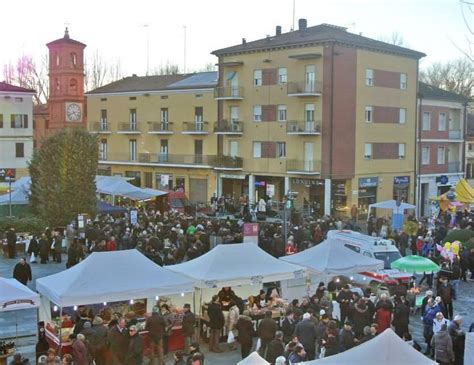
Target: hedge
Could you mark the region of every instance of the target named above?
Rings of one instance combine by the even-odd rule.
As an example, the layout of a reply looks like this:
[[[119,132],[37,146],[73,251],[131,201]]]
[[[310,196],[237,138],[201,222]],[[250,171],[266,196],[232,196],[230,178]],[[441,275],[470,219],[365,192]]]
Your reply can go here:
[[[40,219],[36,217],[31,216],[29,217],[18,218],[16,217],[4,217],[0,218],[0,232],[4,232],[12,227],[19,233],[26,232],[32,234],[39,234],[43,232],[47,226],[45,222]]]

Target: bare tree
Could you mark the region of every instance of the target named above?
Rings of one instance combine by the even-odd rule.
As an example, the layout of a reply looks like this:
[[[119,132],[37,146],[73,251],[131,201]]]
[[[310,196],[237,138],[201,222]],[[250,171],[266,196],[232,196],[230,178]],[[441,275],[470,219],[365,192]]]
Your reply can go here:
[[[195,72],[206,72],[217,71],[216,66],[213,62],[208,62],[202,67],[197,69]]]
[[[420,76],[420,80],[429,84],[467,97],[472,97],[474,90],[474,65],[468,57],[444,63],[436,63],[421,71]]]
[[[405,41],[402,35],[398,32],[393,32],[391,35],[387,36],[379,36],[378,39],[380,41],[402,47],[409,47],[407,43]]]
[[[474,62],[474,25],[473,21],[474,17],[474,1],[470,0],[459,0],[460,2],[462,16],[467,30],[466,39],[467,44],[465,49],[456,45],[455,46],[472,62]]]
[[[31,55],[24,55],[19,57],[15,63],[10,62],[3,67],[3,74],[4,80],[8,83],[29,89],[35,90],[36,92],[33,99],[35,104],[41,104],[47,102],[49,91],[48,66],[48,59],[47,54],[43,56],[38,64],[36,63]]]
[[[118,59],[113,63],[107,63],[104,59],[101,53],[97,50],[95,50],[90,57],[86,58],[85,63],[85,76],[84,80],[85,86],[85,90],[88,91],[98,88],[107,84],[118,80],[122,78],[123,76],[120,59]]]
[[[180,65],[169,63],[171,62],[167,61],[166,64],[161,64],[158,68],[154,68],[150,73],[150,75],[175,75],[180,73],[179,66]]]

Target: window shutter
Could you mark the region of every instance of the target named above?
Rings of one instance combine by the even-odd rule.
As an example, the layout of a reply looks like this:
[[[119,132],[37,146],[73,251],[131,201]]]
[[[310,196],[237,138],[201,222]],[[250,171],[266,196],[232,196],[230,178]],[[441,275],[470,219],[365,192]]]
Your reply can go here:
[[[23,116],[23,128],[27,129],[28,127],[28,115],[26,114],[24,115]]]

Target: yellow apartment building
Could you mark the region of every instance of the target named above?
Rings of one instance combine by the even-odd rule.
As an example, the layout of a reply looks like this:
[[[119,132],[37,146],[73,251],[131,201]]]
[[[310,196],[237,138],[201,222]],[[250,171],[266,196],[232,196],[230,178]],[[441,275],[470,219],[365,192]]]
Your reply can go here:
[[[372,202],[396,198],[410,202],[414,202],[416,104],[418,61],[425,54],[350,33],[344,28],[326,24],[308,27],[305,19],[299,19],[299,30],[283,33],[278,25],[274,35],[252,42],[243,39],[241,44],[211,52],[218,57],[219,84],[216,90],[218,121],[232,129],[242,130],[242,134],[218,135],[218,155],[238,156],[243,159],[243,171],[232,174],[217,172],[217,193],[237,195],[244,191],[254,203],[264,195],[280,200],[287,192],[298,192],[296,204],[301,205],[305,199],[312,204],[320,214],[347,213],[353,203],[358,207],[361,218]]]
[[[191,75],[176,75],[139,77],[134,75],[86,93],[89,127],[90,132],[98,134],[99,144],[99,165],[100,173],[110,175],[133,177],[135,185],[160,189],[183,189],[192,202],[206,202],[216,190],[215,170],[230,171],[243,169],[241,159],[216,158],[217,140],[214,134],[214,128],[217,112],[217,104],[214,99],[214,91],[217,81],[217,72],[205,72]]]

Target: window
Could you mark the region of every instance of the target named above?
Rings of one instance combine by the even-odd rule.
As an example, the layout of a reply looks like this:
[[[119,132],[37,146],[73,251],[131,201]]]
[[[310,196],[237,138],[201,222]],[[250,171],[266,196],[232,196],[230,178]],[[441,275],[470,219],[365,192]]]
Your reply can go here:
[[[438,126],[438,131],[445,131],[447,130],[446,117],[446,113],[439,113]]]
[[[261,158],[261,142],[253,142],[253,158]]]
[[[129,160],[133,162],[137,160],[137,141],[135,140],[130,140],[129,143]]]
[[[160,111],[160,122],[164,123],[168,123],[169,119],[168,118],[168,108],[161,108]]]
[[[277,142],[276,145],[276,157],[278,158],[282,158],[286,157],[286,143],[284,142]]]
[[[430,112],[423,112],[422,126],[422,130],[425,131],[430,131],[431,129]]]
[[[129,97],[130,102],[131,101],[134,101],[138,99],[135,97]]]
[[[106,109],[102,109],[101,111],[100,124],[99,124],[101,132],[102,131],[106,131],[108,130],[107,125],[107,111]]]
[[[278,113],[277,117],[279,122],[282,122],[287,121],[287,105],[278,105]]]
[[[404,159],[405,157],[405,147],[406,149],[405,143],[399,143],[398,147],[398,151],[399,157],[400,159]]]
[[[129,116],[129,120],[130,124],[136,124],[137,122],[137,110],[135,109],[130,109]]]
[[[430,161],[430,148],[428,147],[422,147],[422,165],[429,165]]]
[[[233,157],[237,157],[238,155],[239,146],[239,142],[237,141],[230,141],[229,146],[229,156]]]
[[[159,160],[161,162],[167,162],[168,160],[168,148],[169,142],[168,144],[168,139],[161,139],[160,141]]]
[[[28,128],[28,115],[26,114],[11,114],[11,128],[14,129]]]
[[[163,95],[159,97],[162,99],[168,99],[168,95]]]
[[[305,104],[305,121],[308,122],[314,122],[315,118],[314,119],[315,109],[315,105],[313,104]]]
[[[102,102],[107,101],[107,98],[101,98],[100,101]]]
[[[255,105],[253,108],[253,121],[258,122],[260,122],[262,119],[262,109],[261,105]]]
[[[99,160],[107,160],[107,139],[102,139],[99,144]]]
[[[405,90],[407,87],[407,74],[401,73],[400,76],[400,89]]]
[[[279,68],[278,71],[278,83],[281,84],[286,84],[287,82],[287,68]]]
[[[365,109],[365,121],[368,122],[372,122],[373,120],[373,107],[371,106],[366,106]]]
[[[195,98],[202,98],[203,96],[203,94],[195,94]]]
[[[402,108],[400,108],[399,117],[399,123],[401,124],[405,124],[406,122],[406,109]]]
[[[442,165],[445,164],[445,147],[438,147],[437,150],[437,163],[438,165]]]
[[[15,143],[16,157],[19,158],[24,158],[24,143]]]
[[[3,128],[3,114],[0,114],[0,128]]]
[[[372,69],[366,69],[366,75],[365,80],[366,86],[373,86],[374,73]]]
[[[155,182],[157,189],[166,189],[173,190],[173,175],[156,173],[155,176]],[[175,208],[178,206],[173,206],[171,207]],[[176,201],[180,202],[179,198]],[[177,203],[175,203],[171,202],[172,205]]]
[[[153,173],[151,172],[145,172],[144,175],[144,186],[147,188],[153,188]]]
[[[372,157],[372,144],[370,143],[366,143],[364,146],[364,158],[367,159],[371,159]]]
[[[469,151],[473,151],[474,149],[474,143],[468,143],[468,149]],[[1,118],[1,114],[0,116]]]
[[[262,84],[262,70],[254,70],[254,80],[253,82],[254,86],[261,86]]]
[[[15,102],[23,102],[23,98],[21,97],[15,97],[14,101],[15,99]]]
[[[74,68],[77,64],[77,57],[76,53],[71,53],[71,63]]]

